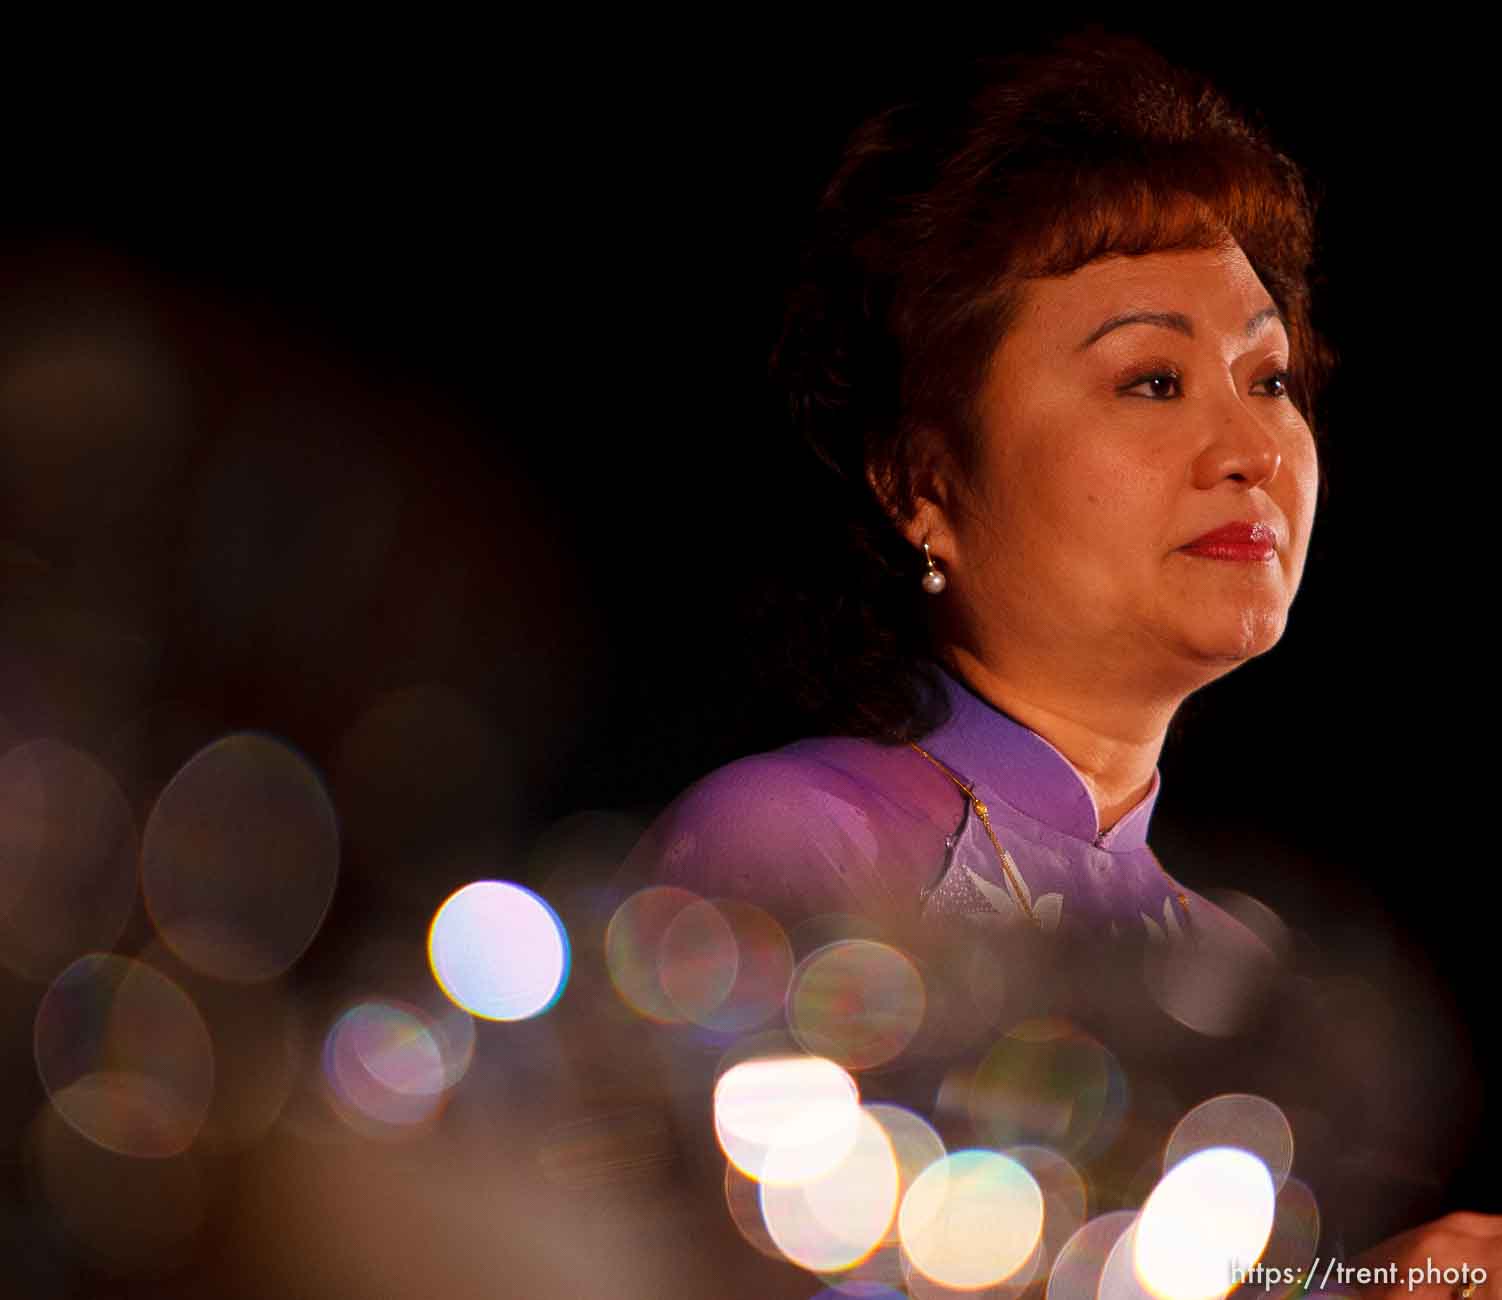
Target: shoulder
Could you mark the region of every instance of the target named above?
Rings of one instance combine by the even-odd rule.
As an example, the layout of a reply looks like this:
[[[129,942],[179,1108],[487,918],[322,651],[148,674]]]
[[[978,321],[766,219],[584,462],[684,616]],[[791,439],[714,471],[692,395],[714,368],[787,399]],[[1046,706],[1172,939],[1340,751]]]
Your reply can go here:
[[[628,877],[688,888],[706,896],[746,898],[782,915],[808,915],[823,911],[872,911],[897,906],[919,890],[942,862],[944,838],[962,812],[959,792],[937,785],[923,759],[909,748],[849,737],[819,737],[736,760],[705,775],[674,799],[653,822],[628,859]]]
[[[1262,935],[1214,901],[1197,891],[1180,886],[1189,897],[1197,935],[1221,961],[1261,969],[1270,969],[1278,963],[1280,955]]]

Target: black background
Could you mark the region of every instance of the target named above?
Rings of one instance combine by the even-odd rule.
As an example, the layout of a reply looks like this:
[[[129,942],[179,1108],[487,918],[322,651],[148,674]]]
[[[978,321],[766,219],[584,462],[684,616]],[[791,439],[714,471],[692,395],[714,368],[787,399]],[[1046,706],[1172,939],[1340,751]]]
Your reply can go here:
[[[440,416],[423,449],[477,485],[500,484],[488,520],[496,550],[516,563],[515,626],[518,698],[545,686],[557,723],[518,776],[517,838],[581,807],[650,812],[715,764],[796,738],[799,719],[748,686],[743,594],[799,551],[786,478],[793,460],[761,380],[798,234],[845,135],[861,118],[955,55],[1001,50],[1040,25],[994,19],[988,32],[937,27],[818,36],[749,13],[708,24],[488,35],[429,26],[305,50],[291,37],[260,56],[204,51],[167,73],[102,79],[63,66],[15,122],[4,246],[17,261],[81,255],[141,280],[203,335],[267,340],[338,387],[394,393]],[[1494,564],[1493,349],[1495,116],[1463,31],[1317,32],[1262,12],[1116,23],[1203,70],[1264,122],[1322,195],[1318,323],[1341,354],[1322,455],[1329,484],[1289,631],[1279,648],[1197,696],[1164,756],[1153,841],[1169,868],[1194,887],[1236,887],[1260,897],[1315,942],[1393,947],[1451,1001],[1490,1082],[1493,745],[1490,622]],[[1495,1139],[1482,1127],[1450,1199],[1464,1208],[1502,1210],[1485,1176]],[[237,715],[298,734],[294,704],[241,697]],[[342,902],[337,924],[357,927],[360,913]]]

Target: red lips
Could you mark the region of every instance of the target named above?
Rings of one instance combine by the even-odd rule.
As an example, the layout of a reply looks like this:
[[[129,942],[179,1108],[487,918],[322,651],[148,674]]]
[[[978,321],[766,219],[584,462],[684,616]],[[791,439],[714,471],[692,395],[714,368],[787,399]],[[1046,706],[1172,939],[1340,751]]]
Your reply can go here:
[[[1228,524],[1205,534],[1180,549],[1183,553],[1212,560],[1260,563],[1271,560],[1277,554],[1277,538],[1275,529],[1269,524],[1261,521],[1249,521]]]
[[[1221,544],[1268,546],[1276,546],[1276,532],[1270,524],[1259,521],[1230,523],[1207,533],[1187,544],[1185,550]]]

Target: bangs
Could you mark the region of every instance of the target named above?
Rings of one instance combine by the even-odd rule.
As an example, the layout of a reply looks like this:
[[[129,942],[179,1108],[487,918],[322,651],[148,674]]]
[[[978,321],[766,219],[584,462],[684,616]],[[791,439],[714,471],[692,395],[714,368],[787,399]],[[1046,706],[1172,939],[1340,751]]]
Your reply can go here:
[[[1251,154],[1215,157],[1197,149],[1169,158],[1121,160],[1079,170],[1060,181],[1056,173],[1044,178],[1025,196],[1013,193],[1008,247],[988,254],[1007,268],[987,297],[1000,311],[993,324],[1004,330],[1009,324],[1024,281],[1066,276],[1101,258],[1239,247],[1278,307],[1289,335],[1291,375],[1288,387],[1295,404],[1319,433],[1313,407],[1332,365],[1331,352],[1311,321],[1310,268],[1313,257],[1313,230],[1308,199],[1299,177]]]
[[[1022,278],[1065,276],[1102,257],[1214,249],[1235,242],[1261,274],[1266,271],[1279,281],[1302,277],[1310,257],[1302,194],[1285,192],[1272,177],[1256,174],[1233,176],[1216,167],[1191,176],[1166,174],[1161,170],[1150,176],[1102,171],[1073,182],[1066,193],[1041,195],[1035,233],[1015,248],[1010,272]]]

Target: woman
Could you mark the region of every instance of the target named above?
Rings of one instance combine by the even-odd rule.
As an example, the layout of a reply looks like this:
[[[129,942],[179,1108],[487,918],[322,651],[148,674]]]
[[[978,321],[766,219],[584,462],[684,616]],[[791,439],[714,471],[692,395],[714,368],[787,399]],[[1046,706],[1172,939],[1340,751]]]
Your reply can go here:
[[[631,866],[659,882],[756,902],[791,924],[826,912],[856,912],[900,924],[961,918],[990,926],[1230,949],[1254,961],[1262,944],[1234,919],[1169,876],[1147,845],[1164,736],[1190,694],[1278,643],[1304,571],[1319,484],[1314,410],[1330,361],[1309,317],[1314,212],[1297,169],[1209,88],[1135,40],[1088,32],[1027,55],[976,65],[973,79],[881,114],[856,131],[824,196],[772,366],[801,430],[829,473],[826,510],[845,542],[808,541],[800,577],[827,578],[828,590],[801,605],[809,622],[794,648],[812,666],[803,694],[829,733],[731,763],[699,781],[664,811],[636,849]],[[1414,1231],[1378,1255],[1502,1267],[1502,1220],[1467,1215]]]
[[[851,540],[843,566],[817,538],[803,546],[804,566],[831,583],[806,653],[827,735],[728,765],[691,788],[658,822],[639,854],[663,880],[760,901],[787,917],[831,909],[1001,913],[1050,930],[1062,925],[1169,934],[1191,924],[1226,926],[1226,918],[1165,875],[1146,845],[1161,747],[1177,708],[1192,692],[1277,643],[1302,573],[1315,507],[1317,465],[1311,412],[1328,364],[1308,317],[1312,214],[1296,169],[1188,78],[1133,42],[1077,36],[1046,56],[977,67],[978,84],[884,113],[857,132],[825,196],[773,365],[803,432],[833,475],[828,506]]]

